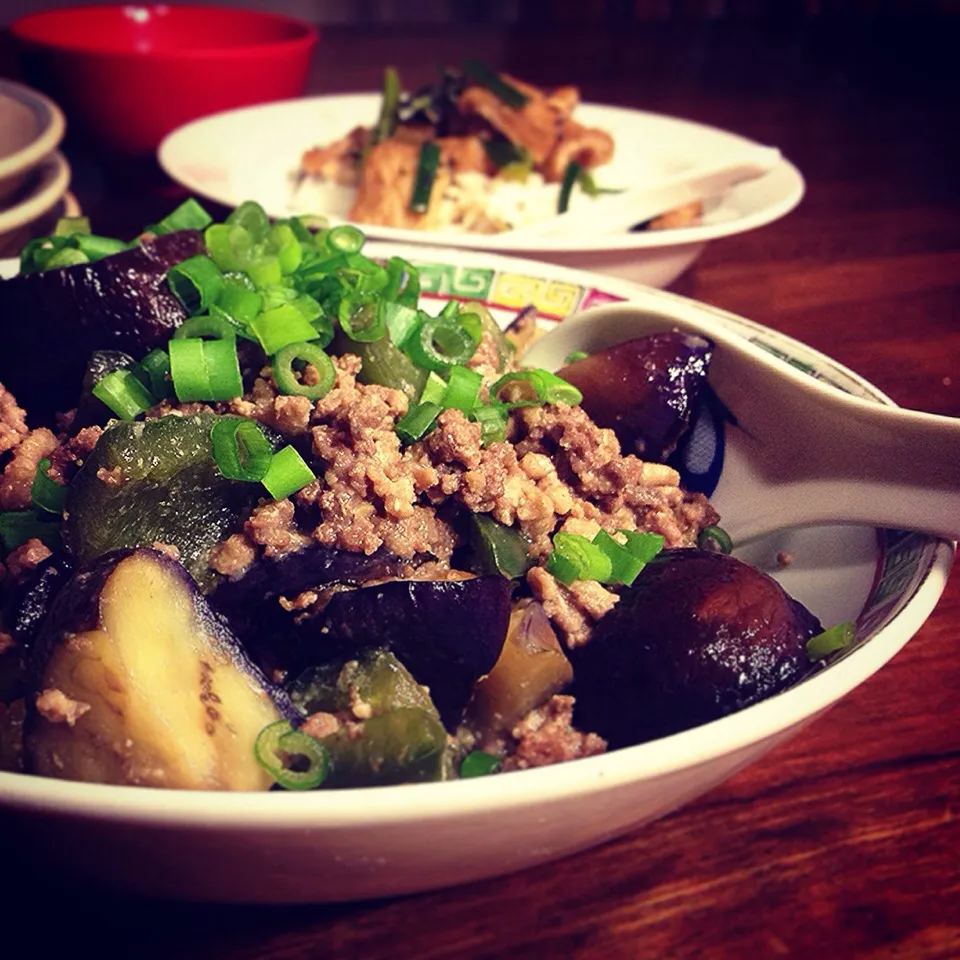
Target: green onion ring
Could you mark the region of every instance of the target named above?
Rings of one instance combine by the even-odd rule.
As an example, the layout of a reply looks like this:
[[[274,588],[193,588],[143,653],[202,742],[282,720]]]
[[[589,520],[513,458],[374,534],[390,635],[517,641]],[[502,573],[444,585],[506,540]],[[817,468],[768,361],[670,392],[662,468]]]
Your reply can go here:
[[[336,378],[336,369],[330,357],[315,344],[307,342],[299,342],[284,347],[272,358],[271,363],[274,379],[281,392],[288,395],[297,395],[304,396],[313,401],[324,397],[333,386]],[[293,364],[299,361],[311,365],[316,371],[319,380],[314,384],[308,384],[299,379],[294,371]]]
[[[260,482],[266,474],[271,462],[273,454],[269,441],[255,421],[246,418],[224,417],[216,422],[210,432],[213,458],[219,471],[225,478],[250,482]]]

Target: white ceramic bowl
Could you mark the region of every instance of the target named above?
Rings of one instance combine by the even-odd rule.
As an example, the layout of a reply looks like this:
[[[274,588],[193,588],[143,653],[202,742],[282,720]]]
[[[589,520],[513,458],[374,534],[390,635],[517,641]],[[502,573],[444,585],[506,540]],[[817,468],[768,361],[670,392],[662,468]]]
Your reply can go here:
[[[943,591],[953,558],[953,545],[929,537],[857,527],[823,527],[797,531],[752,543],[747,559],[770,572],[826,623],[856,618],[861,642],[838,662],[788,691],[726,718],[657,741],[557,766],[456,782],[310,793],[221,794],[93,785],[0,773],[0,810],[15,835],[29,848],[35,870],[45,861],[130,892],[221,901],[317,901],[379,897],[451,885],[531,867],[599,843],[663,815],[704,792],[790,736],[870,676],[899,651],[926,619]],[[527,301],[556,317],[592,303],[629,299],[666,316],[682,314],[747,336],[838,387],[880,403],[890,402],[880,392],[846,369],[789,338],[716,309],[616,279],[487,254],[369,244],[370,255],[395,253],[420,264],[427,297],[473,297],[487,302],[503,322]],[[781,571],[774,560],[780,549],[792,553],[793,563]],[[735,429],[726,438],[731,446],[737,442]]]
[[[198,194],[232,207],[249,198],[259,201],[273,217],[295,213],[324,214],[335,220],[347,216],[353,190],[307,181],[295,190],[292,179],[304,150],[340,138],[357,124],[372,123],[379,112],[380,94],[349,94],[307,98],[225,112],[190,123],[167,136],[157,151],[160,164],[170,176]],[[534,258],[576,268],[601,272],[657,287],[666,286],[696,260],[708,242],[760,227],[785,215],[801,201],[805,184],[798,170],[785,158],[762,177],[733,186],[718,202],[711,202],[700,225],[683,228],[599,236],[544,238],[428,232],[360,224],[369,237],[384,240],[486,250]],[[759,144],[730,132],[659,114],[602,105],[581,104],[575,116],[586,125],[607,129],[617,144],[613,161],[596,172],[599,184],[623,188],[645,178],[674,173]]]
[[[24,85],[6,80],[0,80],[0,207],[4,206],[24,184],[33,168],[52,153],[60,143],[65,131],[65,121],[61,109],[47,97]]]

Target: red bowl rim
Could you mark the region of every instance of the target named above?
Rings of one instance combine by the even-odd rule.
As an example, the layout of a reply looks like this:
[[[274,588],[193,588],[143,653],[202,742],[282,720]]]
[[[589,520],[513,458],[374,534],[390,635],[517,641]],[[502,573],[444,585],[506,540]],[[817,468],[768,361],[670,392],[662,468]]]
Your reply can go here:
[[[308,50],[316,44],[319,34],[317,28],[303,20],[279,14],[244,8],[215,6],[207,4],[171,4],[146,2],[131,4],[88,4],[38,11],[24,15],[11,22],[8,28],[12,36],[21,43],[50,50],[143,60],[229,59],[238,56],[262,55],[299,50]],[[128,6],[151,8],[164,7],[196,13],[239,16],[252,20],[282,24],[295,28],[300,34],[285,39],[245,43],[224,47],[190,48],[179,51],[140,51],[66,42],[56,42],[37,36],[34,32],[36,28],[65,14],[75,16],[87,13],[118,13]]]

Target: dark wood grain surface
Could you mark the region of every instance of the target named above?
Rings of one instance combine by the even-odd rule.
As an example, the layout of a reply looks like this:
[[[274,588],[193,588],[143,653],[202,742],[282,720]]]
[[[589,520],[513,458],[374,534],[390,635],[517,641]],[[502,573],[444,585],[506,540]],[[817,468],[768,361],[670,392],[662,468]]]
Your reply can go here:
[[[6,886],[1,954],[21,937],[35,956],[60,956],[62,949],[105,956],[278,960],[303,956],[369,958],[684,958],[771,957],[960,958],[960,580],[955,575],[934,613],[901,655],[798,737],[680,812],[613,842],[547,867],[467,887],[377,903],[260,908],[219,907],[126,900],[45,877]],[[372,32],[326,29],[310,80],[311,93],[375,89],[384,64],[396,64],[409,84],[428,78],[434,64],[473,55],[537,82],[577,81],[587,99],[666,112],[729,128],[780,147],[806,175],[808,192],[800,208],[775,225],[714,243],[673,288],[793,335],[854,368],[904,406],[960,416],[960,209],[956,17],[935,21],[878,20],[865,24],[826,17],[807,24],[644,24],[633,27],[461,28]],[[109,166],[71,144],[78,198],[102,232],[130,232],[169,208],[178,194],[148,166]],[[29,873],[29,862],[5,863],[7,878]],[[21,922],[42,908],[48,920]]]

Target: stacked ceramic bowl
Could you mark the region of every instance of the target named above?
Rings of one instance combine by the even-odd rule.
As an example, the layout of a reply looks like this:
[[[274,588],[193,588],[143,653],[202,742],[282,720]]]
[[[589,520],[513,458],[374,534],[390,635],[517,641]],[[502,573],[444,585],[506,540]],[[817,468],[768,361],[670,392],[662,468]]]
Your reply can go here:
[[[0,80],[0,256],[13,256],[30,237],[42,233],[52,218],[70,211],[72,199],[69,195],[70,169],[64,157],[57,149],[64,135],[65,121],[60,108],[48,98],[29,87],[8,80]]]

